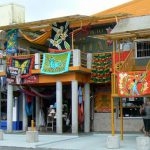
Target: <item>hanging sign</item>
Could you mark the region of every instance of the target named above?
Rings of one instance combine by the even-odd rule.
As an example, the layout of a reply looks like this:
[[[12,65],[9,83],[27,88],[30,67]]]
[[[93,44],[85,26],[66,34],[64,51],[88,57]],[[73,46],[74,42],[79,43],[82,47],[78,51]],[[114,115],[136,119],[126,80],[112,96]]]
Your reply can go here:
[[[31,76],[30,76],[26,78],[23,79],[23,84],[34,84],[39,82],[39,78],[38,75],[33,75]]]
[[[140,97],[144,95],[150,94],[150,71],[137,71],[133,72],[120,72],[118,75],[118,92],[119,96],[124,97]]]

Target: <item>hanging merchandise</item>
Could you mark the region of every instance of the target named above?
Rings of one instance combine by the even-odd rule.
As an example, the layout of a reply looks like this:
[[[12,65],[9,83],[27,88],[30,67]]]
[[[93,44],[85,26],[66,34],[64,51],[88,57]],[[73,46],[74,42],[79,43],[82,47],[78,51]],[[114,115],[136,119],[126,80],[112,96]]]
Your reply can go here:
[[[50,49],[65,50],[70,50],[70,38],[69,36],[70,32],[69,23],[67,22],[63,22],[61,23],[53,23],[52,25],[52,29],[50,43]]]
[[[93,82],[98,83],[107,83],[111,81],[111,75],[110,70],[112,63],[112,57],[111,53],[100,53],[98,54],[94,54],[92,63],[92,67],[91,80],[92,78]]]
[[[18,86],[18,87],[21,91],[22,92],[26,94],[26,95],[33,96],[37,96],[42,97],[46,99],[49,99],[50,100],[55,98],[56,97],[56,93],[55,92],[50,94],[44,93],[40,93],[37,89],[29,87],[31,88],[27,89],[26,89],[21,86]]]
[[[33,92],[29,90],[25,89],[21,86],[18,86],[21,91],[22,92],[26,94],[27,95],[31,96],[35,96],[37,95]]]
[[[36,88],[30,87],[31,92],[35,93],[37,96],[42,97],[46,99],[46,98],[49,99],[50,99],[56,96],[56,93],[55,92],[50,94],[46,93],[42,93],[37,90]]]
[[[6,90],[7,84],[6,77],[0,77],[1,90]]]
[[[17,53],[17,48],[18,44],[17,41],[18,33],[18,29],[15,29],[8,31],[6,38],[7,36],[7,42],[6,53],[9,54],[13,54]]]
[[[42,107],[39,112],[39,126],[45,126],[46,125],[45,121],[44,117],[45,119],[44,113],[42,109]]]
[[[68,71],[69,70],[69,66],[71,54],[71,52],[66,52],[57,54],[44,53],[43,56],[43,60],[42,64],[41,73],[48,74],[60,74]]]
[[[31,103],[32,101],[32,96],[31,95],[27,95],[26,97],[27,101],[27,103]]]
[[[79,86],[78,93],[78,115],[79,125],[81,129],[84,121],[84,110],[83,97],[82,88],[83,87]]]
[[[34,66],[34,56],[27,57],[23,56],[18,57],[14,56],[12,56],[9,61],[10,61],[10,62],[9,66],[11,67],[20,69],[21,78],[25,78],[30,76],[31,75],[31,71]]]
[[[48,31],[40,35],[36,35],[36,36],[33,40],[33,36],[32,38],[29,34],[32,34],[24,31],[19,30],[19,33],[27,40],[32,43],[37,44],[44,45],[49,37],[50,37],[50,33],[52,32]]]
[[[31,116],[33,111],[33,101],[28,103],[26,100],[25,108],[27,116]]]
[[[118,73],[118,92],[119,96],[124,97],[140,97],[144,95],[149,95],[150,93],[150,72],[148,71],[149,72],[143,71],[138,71],[133,72],[122,72]]]
[[[107,44],[108,46],[112,46],[113,44],[113,40],[107,40]],[[109,26],[107,29],[106,27],[107,34],[110,34],[112,30],[111,26],[110,28]]]
[[[82,104],[83,100],[82,87],[80,86],[78,90],[78,98],[79,104]]]

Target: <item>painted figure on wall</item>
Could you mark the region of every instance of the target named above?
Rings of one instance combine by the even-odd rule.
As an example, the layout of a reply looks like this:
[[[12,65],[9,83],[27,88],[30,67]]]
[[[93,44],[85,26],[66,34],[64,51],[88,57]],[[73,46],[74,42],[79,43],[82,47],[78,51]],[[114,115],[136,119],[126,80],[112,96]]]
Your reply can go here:
[[[118,91],[120,96],[131,97],[138,97],[146,94],[150,94],[150,80],[149,82],[150,76],[150,72],[142,71],[144,72],[122,72],[118,74]]]

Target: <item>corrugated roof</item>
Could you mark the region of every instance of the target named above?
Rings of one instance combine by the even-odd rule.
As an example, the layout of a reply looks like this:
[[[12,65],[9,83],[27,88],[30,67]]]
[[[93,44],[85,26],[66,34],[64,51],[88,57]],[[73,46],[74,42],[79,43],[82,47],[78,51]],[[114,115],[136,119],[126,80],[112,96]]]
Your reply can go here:
[[[150,0],[133,0],[130,2],[128,2],[124,4],[114,7],[98,13],[97,13],[92,16],[100,16],[112,14],[122,13],[126,13],[131,14],[135,16],[147,15],[150,14]]]
[[[150,29],[150,15],[146,15],[148,16],[142,16],[129,18],[120,20],[119,22],[114,28],[111,33],[115,33],[128,32],[139,30],[143,30]]]

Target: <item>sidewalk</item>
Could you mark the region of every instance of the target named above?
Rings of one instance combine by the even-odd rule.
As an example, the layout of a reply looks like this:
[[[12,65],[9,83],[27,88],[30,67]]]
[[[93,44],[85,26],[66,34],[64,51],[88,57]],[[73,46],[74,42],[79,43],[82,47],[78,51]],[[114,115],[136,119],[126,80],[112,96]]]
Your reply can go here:
[[[26,135],[24,134],[4,134],[4,140],[0,141],[0,150],[2,149],[5,150],[17,150],[21,149],[22,150],[34,149],[36,148],[38,150],[48,149],[53,150],[108,150],[106,147],[106,142],[107,136],[110,134],[102,134],[96,133],[98,134],[89,134],[74,136],[76,135],[39,135],[39,142],[35,143],[26,143]],[[136,137],[139,136],[144,136],[141,134],[125,134],[124,137],[124,141],[121,141],[121,145],[120,150],[136,150]]]

